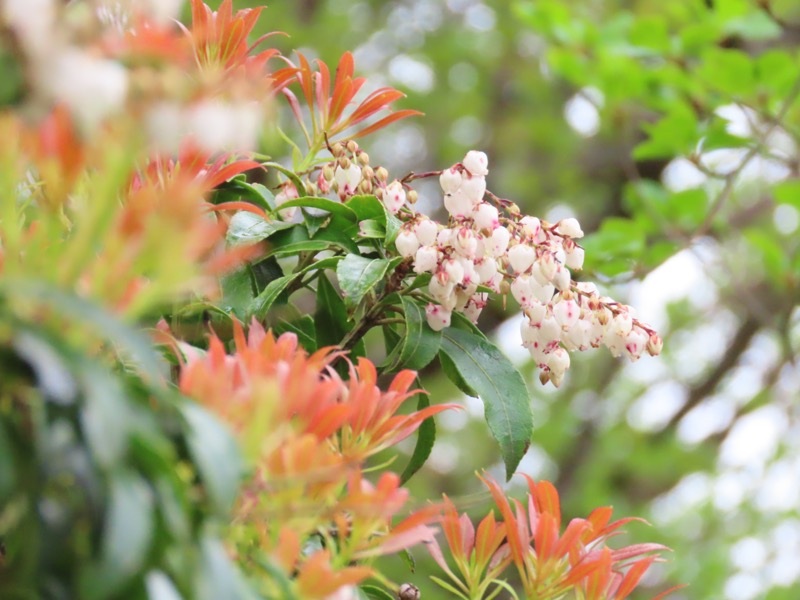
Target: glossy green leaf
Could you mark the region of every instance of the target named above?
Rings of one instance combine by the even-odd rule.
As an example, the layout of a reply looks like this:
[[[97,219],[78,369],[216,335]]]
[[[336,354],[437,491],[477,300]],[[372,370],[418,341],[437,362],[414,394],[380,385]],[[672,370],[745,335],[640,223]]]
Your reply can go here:
[[[424,420],[417,431],[417,438],[413,453],[401,475],[401,483],[406,483],[425,463],[428,459],[432,451],[436,437],[436,426],[433,418],[429,418]],[[421,393],[417,395],[417,411],[422,410],[430,406],[430,398],[428,394]],[[418,378],[414,387],[421,390]]]
[[[241,318],[245,315],[247,308],[254,298],[252,278],[250,268],[247,266],[224,276],[220,280],[220,284],[222,291],[222,299],[219,306],[224,310],[231,311]]]
[[[359,222],[358,234],[360,238],[373,239],[384,239],[386,235],[385,227],[377,220],[373,219],[368,219]]]
[[[382,202],[372,195],[361,195],[350,198],[345,205],[354,211],[359,222],[365,220],[372,219],[377,220],[385,225],[386,219],[386,213]]]
[[[219,515],[226,517],[238,494],[243,470],[243,466],[238,447],[231,433],[207,411],[193,402],[186,402],[180,408],[187,427],[187,441],[190,453],[214,508]]]
[[[418,371],[425,367],[435,358],[439,351],[442,337],[441,332],[435,332],[429,327],[424,310],[420,306],[407,296],[402,296],[401,300],[405,319],[406,330],[402,342],[399,357],[398,366]]]
[[[384,589],[373,585],[361,585],[359,589],[368,598],[374,600],[396,600],[396,596],[390,593]]]
[[[351,308],[357,306],[367,293],[383,280],[391,263],[390,259],[372,259],[363,257],[357,254],[348,254],[337,266],[337,276],[344,295],[346,305]]]
[[[281,204],[279,209],[284,209],[294,207],[312,208],[326,211],[330,213],[339,215],[352,222],[356,222],[357,218],[356,213],[346,204],[325,198],[307,196],[294,199]]]
[[[291,228],[296,227],[296,223],[282,221],[277,219],[267,220],[251,212],[245,211],[238,211],[231,218],[226,237],[229,244],[234,245],[255,243],[261,241],[270,237],[279,231]]]
[[[442,331],[442,352],[451,362],[465,383],[480,397],[484,404],[486,421],[493,436],[499,443],[505,464],[507,478],[510,478],[529,446],[533,431],[533,423],[529,393],[521,375],[502,352],[489,341],[473,334],[450,327]]]

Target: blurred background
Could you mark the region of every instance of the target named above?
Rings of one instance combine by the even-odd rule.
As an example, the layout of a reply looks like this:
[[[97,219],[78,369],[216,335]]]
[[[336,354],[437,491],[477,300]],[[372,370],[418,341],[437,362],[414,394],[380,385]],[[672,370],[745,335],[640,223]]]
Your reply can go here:
[[[288,55],[295,49],[334,66],[343,51],[354,51],[357,73],[369,77],[368,88],[391,84],[409,95],[398,107],[420,109],[426,116],[402,121],[361,144],[374,163],[386,166],[394,176],[447,167],[475,147],[490,157],[489,190],[517,202],[524,212],[551,220],[576,216],[586,232],[586,269],[578,278],[597,282],[603,291],[638,308],[638,317],[656,327],[665,339],[663,356],[630,364],[599,351],[576,354],[563,388],[541,387],[519,341],[520,316],[498,304],[485,311],[480,323],[527,375],[537,430],[521,471],[556,483],[566,518],[585,515],[596,506],[612,504],[618,516],[640,515],[653,525],[630,524],[627,541],[660,541],[675,550],[670,562],[652,567],[643,598],[678,582],[690,585],[670,598],[795,600],[800,597],[800,342],[800,188],[797,146],[800,133],[800,4],[794,0],[658,0],[554,1],[406,0],[402,1],[272,0],[259,23],[263,31],[286,31],[290,37],[272,39]],[[482,404],[454,389],[433,367],[423,377],[434,402],[461,401],[469,410],[437,417],[438,439],[429,463],[409,484],[418,498],[436,498],[445,492],[464,508],[482,515],[489,505],[473,472],[485,469],[502,480],[500,457],[484,425]],[[428,580],[428,558],[419,550],[414,574],[400,558],[389,560],[395,581],[415,583],[427,599],[449,597]],[[419,183],[421,207],[431,215],[442,209],[438,187]],[[234,1],[236,9],[258,4]]]

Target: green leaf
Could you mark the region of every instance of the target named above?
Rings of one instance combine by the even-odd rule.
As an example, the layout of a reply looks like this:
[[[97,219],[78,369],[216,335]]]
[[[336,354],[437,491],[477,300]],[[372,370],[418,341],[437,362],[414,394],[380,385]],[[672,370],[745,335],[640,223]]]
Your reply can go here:
[[[153,528],[153,497],[148,484],[139,476],[127,471],[120,471],[113,474],[110,485],[110,499],[104,525],[102,560],[102,578],[109,589],[116,589],[136,574],[142,567],[152,538]]]
[[[362,195],[358,196],[354,196],[347,201],[345,205],[355,212],[358,222],[365,220],[373,219],[378,221],[385,225],[386,221],[386,212],[383,203],[373,195]]]
[[[368,219],[359,222],[358,236],[362,238],[373,239],[384,239],[386,235],[385,227],[378,220],[372,219]]]
[[[187,426],[187,441],[190,453],[202,479],[214,508],[219,515],[227,518],[234,501],[238,495],[243,470],[243,466],[238,447],[231,433],[207,411],[193,402],[186,402],[180,408]]]
[[[293,274],[287,276],[281,277],[269,283],[265,289],[249,304],[246,312],[248,316],[253,316],[259,319],[263,319],[274,303],[292,282],[297,276]]]
[[[296,223],[282,221],[277,219],[268,221],[253,213],[246,211],[237,211],[231,219],[226,236],[227,242],[232,245],[249,244],[255,243],[268,238],[279,231],[291,228],[296,227]]]
[[[343,300],[325,275],[321,275],[318,280],[316,307],[314,318],[316,331],[316,348],[339,345],[351,328],[348,322],[347,310]],[[365,356],[364,340],[360,340],[351,351],[351,357]],[[346,369],[342,368],[342,373],[346,375]]]
[[[787,204],[799,210],[800,210],[800,180],[795,179],[785,181],[778,184],[773,188],[773,193],[778,204]]]
[[[277,170],[289,179],[295,187],[298,194],[306,189],[305,186],[299,176],[291,170],[276,162],[263,162],[263,166]]]
[[[450,327],[442,331],[442,352],[450,361],[468,387],[476,392],[484,404],[486,421],[493,436],[499,443],[506,467],[507,478],[511,477],[530,444],[533,428],[529,394],[522,376],[499,349],[486,339],[464,331]]]
[[[313,208],[326,211],[330,213],[339,215],[354,223],[358,220],[356,214],[348,205],[325,198],[307,196],[294,199],[281,204],[279,209],[282,209],[294,207]]]
[[[206,535],[200,542],[201,563],[199,566],[195,583],[195,593],[192,597],[198,600],[256,600],[257,596],[249,589],[243,577],[231,560],[227,551],[221,541]]]
[[[688,154],[696,145],[699,138],[697,118],[690,105],[684,102],[677,101],[670,104],[669,112],[660,120],[654,124],[646,124],[642,126],[649,135],[648,139],[637,146],[633,152],[633,157],[638,160],[678,156]]]
[[[418,371],[425,367],[435,358],[439,351],[441,343],[441,332],[435,332],[429,326],[423,309],[407,296],[402,296],[401,300],[405,319],[406,328],[399,356],[398,366]]]
[[[434,418],[428,418],[422,422],[417,432],[417,439],[413,453],[407,465],[401,475],[401,483],[404,484],[423,466],[429,457],[433,448],[436,437],[436,428]],[[430,406],[430,399],[428,394],[422,393],[417,395],[417,410],[420,411]],[[418,378],[415,387],[421,388]]]
[[[97,305],[71,293],[63,291],[45,282],[22,279],[6,278],[0,285],[0,294],[10,297],[14,297],[32,304],[45,304],[51,306],[54,313],[90,326],[92,331],[101,333],[102,337],[112,343],[136,364],[141,374],[148,380],[155,378],[165,380],[168,373],[168,366],[155,350],[149,338],[140,331],[127,325]]]
[[[367,598],[377,600],[396,600],[396,596],[377,586],[371,585],[361,585],[360,590],[365,594]]]
[[[711,89],[718,90],[733,98],[740,98],[745,97],[752,92],[755,86],[755,64],[753,59],[743,51],[732,49],[709,48],[703,55],[701,66],[697,74]]]
[[[220,283],[222,291],[222,298],[220,305],[223,310],[232,311],[241,318],[245,315],[247,306],[251,303],[254,297],[253,288],[253,283],[250,268],[247,266],[224,276],[220,279]]]
[[[402,226],[402,221],[387,211],[386,213],[385,240],[386,247],[392,246]]]
[[[131,410],[118,379],[94,363],[88,363],[81,371],[82,384],[85,390],[85,407],[81,414],[81,424],[93,456],[101,466],[109,470],[117,466],[128,445],[128,440],[131,429]]]
[[[282,318],[274,328],[276,336],[286,332],[291,332],[297,335],[300,344],[307,352],[313,352],[317,350],[315,332],[315,325],[313,317],[309,315],[304,315],[297,319],[290,322]]]
[[[390,259],[372,259],[363,257],[357,254],[348,254],[337,266],[337,275],[340,285],[345,296],[345,304],[351,308],[357,306],[364,296],[379,283],[383,280],[391,263]]]
[[[14,489],[16,478],[15,455],[12,449],[4,423],[0,420],[0,502],[4,502],[11,494]]]

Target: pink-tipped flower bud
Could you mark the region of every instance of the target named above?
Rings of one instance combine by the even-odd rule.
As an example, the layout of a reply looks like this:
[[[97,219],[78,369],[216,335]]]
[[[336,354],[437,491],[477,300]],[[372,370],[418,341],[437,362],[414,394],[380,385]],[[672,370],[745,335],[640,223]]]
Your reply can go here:
[[[382,200],[384,205],[392,214],[396,214],[405,203],[406,201],[406,193],[402,184],[397,179],[385,187]]]
[[[414,272],[418,274],[425,273],[432,273],[438,264],[438,252],[436,248],[432,246],[422,246],[416,251],[414,262]]]
[[[565,262],[566,266],[573,270],[582,270],[585,256],[585,252],[583,248],[576,245],[569,251],[566,254]]]
[[[488,156],[483,152],[471,150],[465,156],[462,162],[463,166],[474,176],[485,177],[488,173]]]
[[[462,183],[461,173],[454,167],[452,167],[443,171],[439,179],[440,186],[445,194],[453,193],[459,189]]]
[[[541,229],[541,224],[540,220],[536,217],[526,216],[519,220],[519,223],[522,227],[522,231],[525,236],[535,239]]]
[[[567,218],[560,221],[556,229],[557,232],[564,236],[571,238],[580,238],[584,236],[584,234],[576,218]]]
[[[445,208],[451,216],[455,218],[466,217],[470,215],[473,209],[473,201],[463,193],[461,189],[455,191],[446,193],[444,197],[444,204]]]
[[[395,245],[400,255],[405,258],[415,255],[420,247],[420,241],[413,231],[403,229],[398,234],[395,240]]]
[[[663,348],[663,341],[661,337],[656,333],[652,333],[649,337],[647,344],[647,351],[650,356],[656,356],[660,354]]]
[[[511,235],[507,228],[499,225],[492,233],[491,237],[485,242],[487,252],[493,257],[497,258],[503,256],[507,250]]]
[[[476,205],[482,201],[486,190],[486,182],[483,177],[471,176],[465,174],[465,176],[462,181],[462,184],[458,191],[468,198],[473,206]]]
[[[475,209],[472,214],[472,216],[476,229],[481,230],[487,230],[491,231],[499,226],[499,213],[497,208],[486,202],[481,202]]]
[[[426,319],[430,327],[435,331],[440,331],[450,325],[451,321],[452,312],[445,309],[441,306],[429,303],[426,308]]]
[[[414,225],[413,230],[422,245],[431,246],[435,244],[438,232],[438,228],[435,222],[427,218],[423,218]]]

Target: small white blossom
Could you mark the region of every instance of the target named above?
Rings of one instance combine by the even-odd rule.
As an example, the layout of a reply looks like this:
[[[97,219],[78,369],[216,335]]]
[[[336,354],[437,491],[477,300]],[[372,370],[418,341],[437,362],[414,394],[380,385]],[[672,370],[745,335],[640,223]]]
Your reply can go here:
[[[435,244],[438,231],[436,223],[430,219],[424,218],[415,224],[413,230],[422,245],[431,246]]]
[[[362,179],[362,170],[357,164],[352,164],[346,169],[342,168],[340,165],[336,167],[334,174],[334,180],[337,182],[340,196],[349,196],[355,194],[356,190]]]
[[[454,167],[452,167],[443,171],[439,179],[440,185],[445,194],[451,193],[457,191],[460,187],[462,183],[462,177],[460,172]]]
[[[438,252],[436,248],[432,246],[422,246],[417,251],[415,255],[414,266],[414,272],[418,274],[429,272],[431,272],[435,269],[438,262]]]
[[[466,154],[462,162],[463,166],[474,176],[485,177],[488,173],[488,156],[483,152],[472,150]]]
[[[396,214],[406,202],[406,193],[401,182],[396,180],[386,186],[382,196],[382,200],[385,206],[392,214]],[[361,173],[359,168],[359,178]]]
[[[579,238],[583,237],[584,233],[581,228],[578,221],[574,218],[567,218],[560,221],[557,227],[557,230],[560,234],[570,238]]]
[[[440,331],[450,325],[452,312],[444,309],[443,307],[433,304],[428,304],[426,308],[426,318],[429,325],[434,331]]]
[[[486,243],[488,253],[493,257],[497,258],[505,254],[511,237],[510,233],[506,227],[500,226],[493,231],[491,236]]]
[[[499,226],[499,213],[497,208],[488,203],[482,202],[475,209],[472,214],[472,215],[476,228],[480,230],[493,230]]]
[[[412,256],[414,256],[420,247],[420,241],[414,232],[404,229],[399,232],[395,240],[395,244],[400,255],[405,258]]]
[[[533,264],[536,257],[536,252],[534,248],[526,244],[518,244],[508,249],[508,255],[509,263],[516,273],[521,273],[527,271]]]
[[[294,185],[289,180],[282,185],[281,190],[275,197],[275,202],[278,207],[289,201],[299,197],[298,193]],[[290,221],[294,218],[298,210],[298,207],[291,207],[280,210],[279,214],[283,220]]]
[[[566,253],[565,263],[568,268],[575,270],[581,270],[583,267],[585,252],[583,248],[575,245],[571,250]]]
[[[476,205],[482,201],[486,190],[486,182],[483,177],[467,176],[463,179],[461,187],[457,190],[470,200],[472,206]]]
[[[456,218],[469,216],[473,209],[473,201],[459,188],[458,190],[445,194],[444,199],[444,204],[445,208],[451,216]]]

